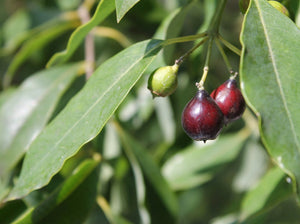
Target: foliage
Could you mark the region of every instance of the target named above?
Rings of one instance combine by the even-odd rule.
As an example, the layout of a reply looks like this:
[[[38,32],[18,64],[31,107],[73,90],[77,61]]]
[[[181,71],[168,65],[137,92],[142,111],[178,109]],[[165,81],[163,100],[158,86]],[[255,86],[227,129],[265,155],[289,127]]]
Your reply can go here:
[[[98,0],[16,1],[6,0],[0,2],[0,69],[1,73],[0,114],[0,223],[225,223],[297,223],[300,218],[298,204],[300,200],[300,122],[298,108],[300,82],[297,76],[298,60],[300,52],[300,4],[298,0],[281,1],[289,11],[290,18],[279,12],[265,0],[236,1],[216,0],[142,0]],[[195,94],[198,88],[205,88],[209,93],[233,75],[237,77],[248,106],[242,118],[224,127],[219,137],[205,143],[192,141],[184,132],[181,126],[181,114],[185,105]],[[174,64],[179,67],[177,78],[179,83],[176,90],[170,97],[153,97],[147,86],[149,76],[155,69]]]

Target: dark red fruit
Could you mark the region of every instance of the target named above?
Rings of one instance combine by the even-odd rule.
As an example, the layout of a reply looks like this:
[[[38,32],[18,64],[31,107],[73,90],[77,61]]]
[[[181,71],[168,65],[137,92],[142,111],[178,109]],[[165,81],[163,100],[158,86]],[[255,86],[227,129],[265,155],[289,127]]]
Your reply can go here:
[[[237,119],[241,117],[245,109],[245,101],[242,95],[240,90],[238,88],[236,80],[230,78],[211,93],[211,96],[215,101],[221,110],[224,115],[224,119],[225,123],[226,124]]]
[[[198,141],[203,140],[204,142],[207,140],[216,138],[220,132],[223,126],[223,114],[218,106],[215,102],[205,90],[199,90],[193,98],[189,102],[185,107],[183,111],[181,120],[184,131],[193,139]]]

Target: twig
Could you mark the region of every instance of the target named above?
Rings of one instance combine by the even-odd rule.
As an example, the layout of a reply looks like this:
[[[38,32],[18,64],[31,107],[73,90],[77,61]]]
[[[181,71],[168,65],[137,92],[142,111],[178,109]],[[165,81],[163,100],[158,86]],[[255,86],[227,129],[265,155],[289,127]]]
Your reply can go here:
[[[94,71],[95,57],[94,37],[93,36],[90,32],[86,37],[85,40],[85,60],[86,64],[85,68],[86,74],[86,79],[88,80],[90,78]],[[79,16],[82,23],[83,24],[87,23],[90,19],[90,15],[88,10],[86,6],[84,4],[80,6],[78,10]]]

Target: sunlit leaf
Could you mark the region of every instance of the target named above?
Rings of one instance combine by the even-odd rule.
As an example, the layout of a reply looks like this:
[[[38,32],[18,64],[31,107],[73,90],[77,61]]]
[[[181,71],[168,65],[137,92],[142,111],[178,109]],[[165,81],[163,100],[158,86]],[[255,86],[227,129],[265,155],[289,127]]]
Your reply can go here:
[[[47,65],[47,68],[56,64],[60,64],[68,60],[83,41],[88,33],[96,26],[109,16],[111,12],[115,9],[115,5],[113,0],[101,0],[98,5],[96,10],[93,16],[89,22],[80,26],[74,31],[69,39],[68,44],[66,50],[63,51],[55,54],[52,57],[49,61]]]
[[[241,79],[243,92],[249,105],[256,113],[260,120],[261,135],[263,142],[273,159],[281,169],[292,177],[294,184],[294,189],[299,195],[300,189],[300,124],[299,107],[298,103],[300,98],[299,60],[300,54],[300,31],[292,21],[265,1],[261,0],[254,0],[251,4],[244,21],[241,39],[243,46],[243,50],[241,64]]]
[[[3,102],[0,108],[0,177],[6,174],[10,170],[12,169],[25,153],[31,143],[42,130],[51,116],[60,98],[78,74],[79,64],[61,66],[50,69],[41,71],[27,79],[22,85],[11,94],[7,100]]]
[[[104,63],[97,69],[84,87],[69,103],[64,109],[45,129],[42,134],[37,137],[31,146],[25,158],[20,176],[10,196],[11,199],[21,197],[47,184],[54,174],[60,170],[65,161],[72,156],[86,143],[95,137],[101,130],[105,124],[112,115],[147,67],[152,61],[160,49],[160,45],[161,41],[155,40],[149,40],[135,44],[121,52]]]

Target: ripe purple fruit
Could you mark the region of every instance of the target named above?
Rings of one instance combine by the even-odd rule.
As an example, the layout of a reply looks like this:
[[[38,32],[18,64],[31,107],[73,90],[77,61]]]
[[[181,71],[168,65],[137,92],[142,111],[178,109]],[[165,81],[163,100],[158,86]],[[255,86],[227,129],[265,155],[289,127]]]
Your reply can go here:
[[[215,101],[221,110],[224,115],[224,119],[225,123],[226,124],[232,121],[236,120],[241,117],[245,109],[245,101],[242,95],[240,90],[238,89],[236,80],[232,78],[230,78],[211,93],[211,96]]]
[[[218,106],[215,102],[205,90],[199,90],[196,94],[188,103],[185,107],[183,111],[181,120],[183,128],[187,135],[193,139],[199,141],[203,140],[204,142],[207,140],[216,138],[220,132],[223,126],[224,121],[222,112]]]

